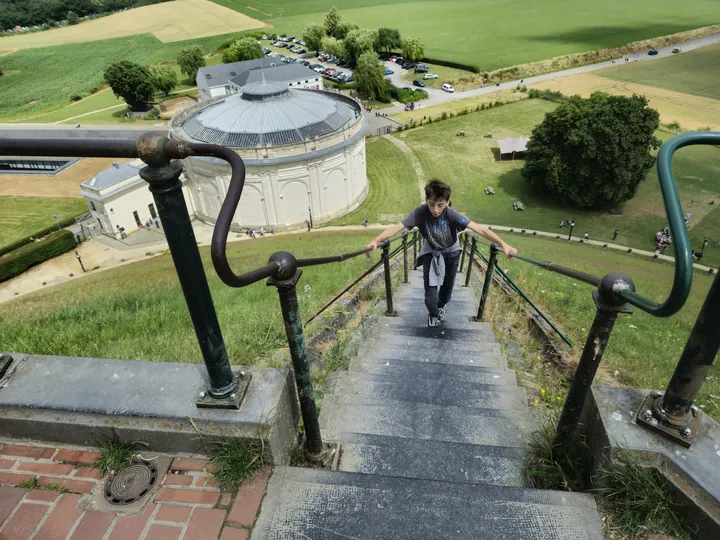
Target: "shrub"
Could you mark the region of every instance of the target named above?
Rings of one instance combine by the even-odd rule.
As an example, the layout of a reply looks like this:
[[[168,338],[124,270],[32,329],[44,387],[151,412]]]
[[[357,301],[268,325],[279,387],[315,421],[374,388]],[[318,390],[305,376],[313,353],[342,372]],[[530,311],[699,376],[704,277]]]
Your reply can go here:
[[[441,119],[444,120],[446,120],[448,117],[448,115],[446,111],[442,111],[441,115]]]
[[[528,97],[531,99],[544,99],[553,102],[560,103],[564,102],[568,100],[568,98],[558,91],[530,89],[528,92]]]
[[[480,69],[476,66],[469,65],[450,61],[428,58],[423,58],[420,60],[424,63],[429,63],[442,66],[463,70],[469,71],[473,73],[480,73]]]
[[[26,245],[4,256],[0,261],[0,282],[5,281],[22,273],[29,268],[73,249],[76,245],[75,237],[72,232],[66,230],[62,230],[51,234],[36,243]]]
[[[408,89],[395,87],[393,86],[391,90],[391,97],[396,100],[402,103],[413,102],[428,98],[428,94],[424,92],[417,90],[410,90]]]
[[[82,98],[82,96],[77,94],[75,94],[70,97],[71,101],[76,102],[81,100]]]
[[[24,237],[4,246],[0,247],[0,257],[25,245],[30,243],[32,238],[38,239],[58,229],[56,225],[51,225],[49,226],[37,231],[31,235]],[[61,228],[68,226],[76,222],[73,216],[59,221],[59,224]]]

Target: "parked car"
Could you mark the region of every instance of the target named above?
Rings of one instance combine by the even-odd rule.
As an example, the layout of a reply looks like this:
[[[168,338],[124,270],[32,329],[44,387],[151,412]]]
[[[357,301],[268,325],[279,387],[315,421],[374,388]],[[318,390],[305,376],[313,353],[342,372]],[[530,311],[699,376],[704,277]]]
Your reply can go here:
[[[329,75],[335,72],[336,70],[333,68],[326,68],[323,72],[323,74],[328,75]]]
[[[673,48],[672,51],[672,53],[680,53],[681,51],[681,49],[679,48]]]
[[[298,52],[298,54],[303,54],[307,53],[307,50],[303,48],[300,48]]]
[[[322,66],[318,66],[311,69],[314,69],[312,70],[318,73],[322,73],[323,72],[325,68]]]
[[[397,58],[397,56],[391,56],[388,60],[392,62],[395,62]]]
[[[262,50],[265,55],[268,55],[271,51],[270,49],[263,47]]]
[[[294,36],[290,36],[286,38],[285,37],[286,41],[293,42],[294,42],[295,38]]]
[[[444,83],[442,86],[442,90],[446,91],[447,92],[452,93],[455,91],[452,85],[448,84],[449,83]]]
[[[310,65],[310,62],[306,61],[303,61],[302,64],[307,67],[311,66]]]
[[[654,56],[659,54],[657,50],[655,49],[650,49],[652,50],[648,51],[648,55]]]
[[[266,35],[262,35],[262,39],[265,40],[269,39],[268,38],[268,36]]]
[[[404,60],[403,58],[398,56],[399,57],[395,57],[394,62],[397,64],[402,64]]]
[[[299,45],[304,46],[306,45],[306,42],[304,40],[300,39],[298,42]]]
[[[425,87],[425,82],[421,81],[423,80],[419,80],[415,79],[417,80],[413,80],[413,85],[421,88]]]
[[[412,69],[417,66],[416,65],[416,64],[411,62],[407,62],[402,65],[403,70],[404,69]]]
[[[438,78],[438,74],[426,73],[423,78],[426,80],[432,79],[436,79]]]
[[[394,74],[394,71],[388,68],[385,71],[385,75],[390,75]]]
[[[418,64],[414,69],[415,73],[426,73],[429,71],[429,67],[426,65],[422,64]]]
[[[354,78],[353,80],[352,76],[349,76],[345,81],[346,84],[349,84],[354,82]]]

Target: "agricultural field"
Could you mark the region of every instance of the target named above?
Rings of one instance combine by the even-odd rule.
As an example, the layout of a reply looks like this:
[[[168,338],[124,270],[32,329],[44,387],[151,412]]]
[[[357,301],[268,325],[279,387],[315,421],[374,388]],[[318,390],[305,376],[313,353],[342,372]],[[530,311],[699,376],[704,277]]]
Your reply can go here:
[[[21,350],[27,353],[200,363],[202,359],[170,254],[154,258],[96,274],[7,302],[3,306],[3,315],[0,319],[0,350]],[[201,252],[228,353],[233,364],[264,365],[272,352],[287,345],[277,292],[262,281],[243,289],[231,289],[220,281],[211,265],[209,247],[201,247]],[[255,268],[274,251],[288,250],[298,257],[322,256],[357,250],[367,242],[366,231],[342,231],[280,236],[228,244],[228,257],[234,270],[241,273]],[[377,261],[377,255],[372,261],[359,257],[337,264],[305,268],[298,288],[299,304],[303,320],[307,320],[341,289]]]
[[[0,247],[4,246],[54,224],[53,215],[57,215],[60,220],[79,215],[87,211],[87,206],[83,199],[63,198],[23,197],[14,197],[0,196]]]
[[[704,0],[692,0],[682,3],[672,0],[658,0],[651,5],[619,0],[587,0],[580,9],[577,4],[566,0],[553,0],[546,2],[523,0],[496,2],[477,2],[469,0],[431,0],[423,2],[406,2],[402,0],[266,0],[256,3],[241,3],[230,0],[213,0],[219,4],[272,24],[279,31],[298,36],[308,24],[322,23],[326,12],[335,5],[345,20],[358,24],[361,28],[396,27],[404,34],[421,38],[426,43],[426,56],[478,66],[482,70],[490,71],[499,68],[541,60],[571,53],[617,46],[636,41],[675,33],[720,23],[720,14],[715,3]]]
[[[655,318],[637,309],[630,315],[619,315],[601,365],[601,370],[617,383],[643,388],[665,389],[714,277],[702,272],[695,271],[690,297],[680,312],[669,318]],[[649,260],[644,257],[609,251],[597,247],[538,237],[504,234],[504,238],[526,256],[552,262],[599,276],[614,272],[623,272],[633,279],[639,293],[660,302],[670,291],[674,270],[670,263]],[[574,343],[573,356],[578,358],[595,314],[595,307],[591,295],[592,287],[519,261],[509,262],[504,256],[499,260],[503,269]],[[712,368],[696,402],[703,410],[720,419],[720,373],[717,365]],[[481,245],[483,251],[487,257],[487,249]]]
[[[0,53],[22,49],[47,47],[73,43],[78,43],[124,37],[141,34],[151,34],[163,43],[172,42],[243,31],[267,26],[267,24],[235,11],[206,0],[175,0],[170,2],[140,7],[74,25],[45,31],[6,37],[0,37]]]

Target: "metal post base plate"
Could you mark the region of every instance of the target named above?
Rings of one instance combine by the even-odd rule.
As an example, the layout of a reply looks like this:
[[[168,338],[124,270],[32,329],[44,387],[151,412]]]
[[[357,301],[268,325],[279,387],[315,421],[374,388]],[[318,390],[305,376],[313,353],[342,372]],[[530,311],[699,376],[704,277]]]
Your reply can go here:
[[[228,396],[220,399],[211,397],[204,387],[198,391],[198,396],[196,400],[196,406],[199,408],[224,409],[240,409],[243,400],[246,395],[252,375],[248,372],[241,372],[236,374],[239,381],[238,387],[236,391]]]
[[[635,416],[635,420],[638,425],[675,443],[687,449],[691,447],[698,430],[701,419],[701,411],[694,408],[688,416],[687,421],[683,426],[675,426],[659,418],[657,403],[662,397],[659,392],[653,392],[646,396],[638,410]]]

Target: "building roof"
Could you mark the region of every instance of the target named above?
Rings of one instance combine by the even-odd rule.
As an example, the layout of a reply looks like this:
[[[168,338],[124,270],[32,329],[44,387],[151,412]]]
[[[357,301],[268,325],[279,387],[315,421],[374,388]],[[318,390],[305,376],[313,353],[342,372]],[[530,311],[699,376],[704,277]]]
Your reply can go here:
[[[505,139],[499,141],[500,153],[503,154],[507,154],[515,152],[524,152],[527,148],[527,144],[530,138],[524,137],[520,137],[515,139]]]
[[[265,81],[270,82],[286,82],[304,79],[315,79],[322,76],[302,64],[292,63],[294,64],[282,64],[277,66],[253,68],[243,72],[230,80],[239,87],[243,87],[249,84]]]
[[[326,92],[295,89],[289,89],[285,83],[261,82],[243,86],[241,94],[233,94],[179,118],[172,123],[179,129],[181,138],[238,148],[265,145],[273,146],[299,143],[315,137],[323,137],[341,129],[362,116],[359,106],[352,99]]]
[[[203,67],[198,70],[197,80],[203,80],[210,86],[214,87],[227,85],[235,77],[249,70],[258,68],[269,67],[273,64],[279,63],[280,59],[264,57],[264,58],[226,64],[222,64]]]
[[[120,164],[113,162],[111,167],[98,173],[88,181],[82,183],[80,187],[85,187],[97,191],[103,190],[139,175],[140,167],[132,162]]]

